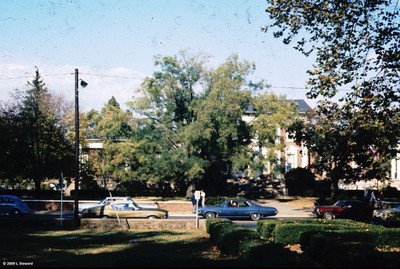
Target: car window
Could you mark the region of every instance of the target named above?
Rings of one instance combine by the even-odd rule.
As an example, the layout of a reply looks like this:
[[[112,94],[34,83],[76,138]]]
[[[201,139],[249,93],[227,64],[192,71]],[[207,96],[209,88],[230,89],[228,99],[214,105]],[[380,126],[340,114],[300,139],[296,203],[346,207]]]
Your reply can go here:
[[[248,207],[249,205],[246,201],[242,201],[240,202],[239,202],[238,206],[241,207]]]
[[[345,206],[345,202],[343,201],[338,201],[334,204],[335,206],[344,207]]]
[[[3,198],[3,202],[6,203],[11,204],[15,204],[14,200],[13,200],[9,198]]]

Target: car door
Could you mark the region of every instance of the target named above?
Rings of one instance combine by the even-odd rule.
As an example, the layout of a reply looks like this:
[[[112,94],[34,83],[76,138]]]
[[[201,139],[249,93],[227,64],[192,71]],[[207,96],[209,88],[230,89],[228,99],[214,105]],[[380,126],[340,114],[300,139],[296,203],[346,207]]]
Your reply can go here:
[[[356,203],[354,203],[350,201],[346,201],[343,206],[341,210],[341,214],[343,218],[350,218],[348,219],[358,218],[359,213],[359,209]]]
[[[16,207],[13,200],[9,198],[5,197],[2,197],[0,201],[0,213],[3,215],[9,215],[12,210],[12,209],[16,208]]]
[[[233,205],[236,203],[237,206],[238,202],[235,200],[230,200],[230,201],[226,203],[219,208],[217,213],[219,217],[224,217],[229,218],[236,217],[238,207]]]
[[[10,210],[10,208],[9,203],[8,205],[3,197],[1,197],[0,200],[0,214],[8,214]]]

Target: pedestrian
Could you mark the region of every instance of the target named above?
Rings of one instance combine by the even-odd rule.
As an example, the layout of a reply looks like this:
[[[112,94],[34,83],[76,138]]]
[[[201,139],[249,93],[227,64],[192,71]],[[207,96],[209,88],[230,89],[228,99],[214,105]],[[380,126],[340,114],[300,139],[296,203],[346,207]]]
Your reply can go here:
[[[382,191],[378,194],[377,201],[378,205],[378,209],[382,209],[383,207],[383,197],[384,199],[383,194],[383,192]]]
[[[200,198],[201,204],[202,205],[200,206],[205,207],[205,197],[206,195],[203,188],[200,192],[201,200]]]
[[[367,186],[364,190],[364,198],[366,202],[368,199],[369,188]]]
[[[370,206],[374,207],[375,205],[376,199],[373,189],[370,194]]]
[[[193,188],[192,193],[191,199],[192,205],[192,213],[195,214],[196,214],[197,208],[196,209],[197,205],[196,206],[197,202],[197,201],[195,197],[195,191]]]

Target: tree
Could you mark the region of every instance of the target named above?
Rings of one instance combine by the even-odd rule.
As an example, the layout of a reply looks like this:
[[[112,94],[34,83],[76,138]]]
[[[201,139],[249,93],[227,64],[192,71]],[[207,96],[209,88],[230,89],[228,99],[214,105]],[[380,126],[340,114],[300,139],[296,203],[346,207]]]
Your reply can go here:
[[[137,167],[143,172],[137,174],[148,176],[147,181],[170,185],[185,194],[187,186],[192,184],[206,188],[208,193],[222,193],[227,177],[231,176],[233,169],[248,165],[252,162],[250,145],[252,136],[252,128],[241,118],[251,103],[256,103],[258,96],[254,95],[268,86],[262,81],[255,83],[248,79],[255,69],[255,65],[247,61],[240,60],[236,54],[227,58],[225,62],[215,69],[208,69],[205,65],[207,58],[201,55],[190,56],[185,52],[181,52],[178,57],[158,57],[155,65],[161,69],[151,77],[146,79],[139,89],[141,97],[130,103],[131,108],[140,115],[136,140],[139,146],[135,153],[142,165]],[[267,104],[257,103],[260,117],[265,111],[263,107]],[[269,113],[281,113],[281,109],[274,109],[271,101]],[[277,117],[271,126],[277,127]],[[256,128],[261,132],[263,128]]]
[[[208,188],[208,193],[213,186],[215,192],[220,191],[226,182],[226,178],[231,176],[235,159],[249,151],[247,147],[251,141],[249,126],[242,119],[242,115],[251,102],[251,95],[253,88],[253,84],[248,80],[248,76],[255,70],[255,65],[247,61],[239,61],[238,55],[232,55],[221,65],[214,71],[210,72],[205,89],[198,99],[194,101],[191,107],[194,111],[195,119],[186,129],[185,138],[189,147],[189,153],[202,159],[207,161],[208,166],[204,173],[204,183]]]
[[[273,22],[262,30],[267,31],[274,29],[274,37],[282,37],[285,44],[296,42],[294,48],[308,56],[312,53],[316,56],[316,62],[312,70],[308,71],[310,78],[307,84],[309,90],[307,94],[311,98],[322,97],[326,101],[320,101],[317,110],[318,118],[332,124],[321,123],[319,127],[307,129],[313,131],[308,135],[304,133],[304,137],[315,138],[322,144],[341,146],[341,150],[329,150],[323,154],[336,154],[323,157],[330,165],[323,164],[334,169],[328,171],[336,177],[333,181],[332,192],[337,188],[337,178],[349,173],[346,165],[354,161],[358,166],[350,174],[383,180],[388,176],[388,166],[384,164],[395,153],[399,139],[399,84],[400,50],[399,11],[397,1],[296,1],[280,0],[278,1],[267,1],[269,5],[266,10]],[[329,102],[330,98],[334,97],[343,85],[352,89],[337,103]],[[335,138],[327,136],[333,129],[336,134]],[[354,176],[353,181],[361,177]],[[340,169],[348,172],[339,173]],[[313,145],[310,139],[308,145]]]
[[[67,133],[68,127],[63,118],[66,112],[62,107],[63,99],[51,95],[48,91],[39,73],[39,71],[36,67],[35,78],[27,85],[31,88],[25,92],[16,95],[15,103],[2,111],[2,124],[5,124],[8,131],[4,138],[3,143],[8,143],[5,162],[2,166],[4,170],[3,174],[7,177],[18,177],[31,179],[34,181],[36,190],[40,190],[42,181],[46,178],[58,178],[62,171],[67,176],[72,174],[72,170],[74,157],[73,145],[68,138]]]
[[[153,76],[146,79],[138,90],[141,97],[130,103],[130,107],[140,116],[136,139],[138,139],[139,147],[138,153],[142,165],[139,169],[142,180],[146,180],[152,184],[162,184],[169,182],[175,186],[183,186],[191,183],[187,181],[197,181],[203,171],[204,162],[190,154],[189,146],[184,138],[186,128],[196,118],[190,106],[197,97],[196,90],[201,89],[201,83],[204,79],[206,71],[203,65],[207,61],[208,57],[200,54],[196,55],[190,55],[184,51],[180,51],[179,57],[165,57],[157,56],[154,65],[160,69],[154,72]],[[182,189],[178,191],[187,191]]]
[[[95,176],[101,177],[105,182],[109,179],[114,179],[116,182],[125,181],[132,177],[130,165],[134,156],[134,149],[130,140],[133,136],[133,129],[134,125],[132,121],[132,116],[129,111],[123,112],[114,96],[112,97],[102,109],[100,113],[94,110],[89,111],[86,115],[87,124],[86,125],[86,137],[93,137],[103,139],[103,149],[95,154],[88,152],[92,155],[87,166],[94,170]]]
[[[273,164],[277,168],[281,169],[280,163],[276,156],[276,152],[280,152],[284,149],[285,145],[280,133],[277,132],[278,129],[286,129],[299,117],[297,105],[292,101],[288,101],[285,96],[278,96],[273,93],[263,93],[254,97],[253,98],[254,107],[255,113],[255,117],[251,124],[254,130],[254,134],[257,139],[257,147],[259,148],[256,160],[257,169],[262,171],[266,161]],[[269,149],[265,161],[261,152],[263,148]]]

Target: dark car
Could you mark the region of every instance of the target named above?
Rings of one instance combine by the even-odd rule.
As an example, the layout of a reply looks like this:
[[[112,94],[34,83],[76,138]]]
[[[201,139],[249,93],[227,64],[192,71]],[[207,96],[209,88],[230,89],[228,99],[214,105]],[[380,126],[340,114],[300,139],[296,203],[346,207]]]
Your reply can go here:
[[[15,217],[24,216],[24,215],[33,213],[33,210],[23,201],[20,198],[16,196],[10,195],[0,195],[0,215],[3,216],[8,216]]]
[[[319,218],[332,219],[336,218],[351,219],[369,220],[372,218],[373,208],[366,202],[359,200],[339,200],[333,205],[325,205],[315,206],[311,209],[315,217]]]
[[[278,211],[277,209],[273,207],[263,206],[258,204],[251,200],[245,199],[229,199],[224,201],[221,205],[215,206],[208,206],[199,208],[198,211],[199,216],[206,218],[216,218],[214,217],[233,219],[249,219],[257,221],[259,219],[277,215]]]

